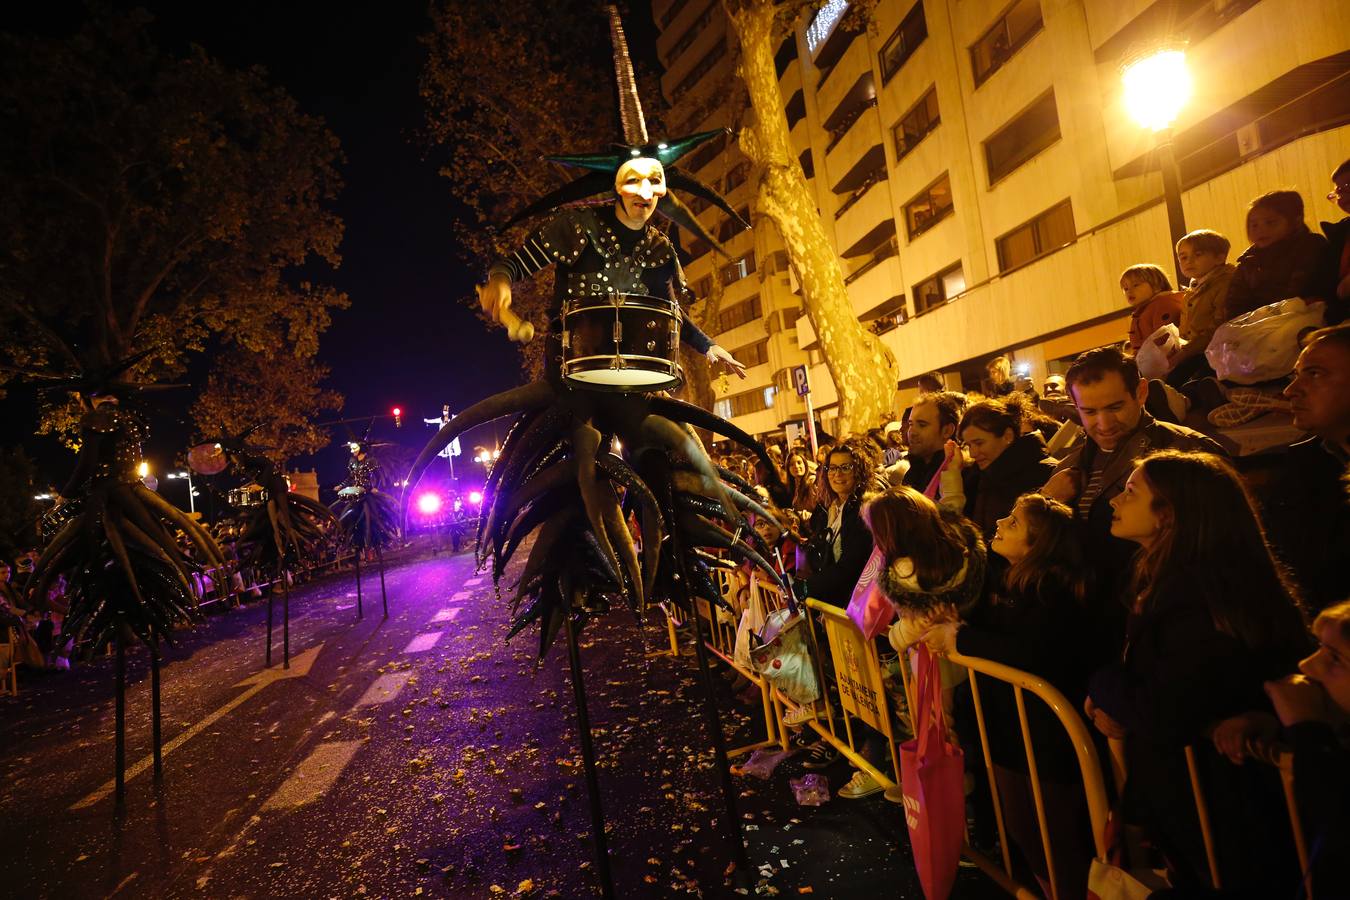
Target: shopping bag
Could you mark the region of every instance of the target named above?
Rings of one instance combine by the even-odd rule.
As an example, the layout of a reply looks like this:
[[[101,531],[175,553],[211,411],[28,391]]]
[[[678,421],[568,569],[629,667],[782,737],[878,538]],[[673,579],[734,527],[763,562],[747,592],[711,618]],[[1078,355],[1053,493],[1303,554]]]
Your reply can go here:
[[[787,607],[769,613],[759,635],[761,644],[750,648],[749,653],[753,669],[768,680],[785,695],[799,705],[809,705],[819,698],[820,692],[806,634],[807,624],[803,616]]]
[[[1316,301],[1309,303],[1298,297],[1272,303],[1236,317],[1218,327],[1205,352],[1206,357],[1220,380],[1244,384],[1252,384],[1284,377],[1292,371],[1301,349],[1300,338],[1306,331],[1322,327],[1324,323],[1325,302]]]
[[[733,649],[733,663],[748,670],[752,667],[750,655],[750,651],[755,634],[758,630],[757,625],[763,624],[754,622],[754,608],[747,608],[742,614],[737,630],[735,642]]]
[[[856,584],[846,611],[851,620],[856,624],[867,640],[872,640],[887,628],[895,615],[894,606],[882,591],[878,583],[880,574],[886,565],[884,554],[874,545],[873,550]]]
[[[1108,816],[1104,832],[1104,842],[1107,848],[1107,860],[1094,858],[1091,864],[1088,881],[1087,900],[1144,900],[1155,891],[1169,886],[1162,874],[1152,870],[1131,871],[1125,867],[1123,846],[1124,842],[1117,811],[1112,811]]]
[[[1171,360],[1181,348],[1181,343],[1178,326],[1174,323],[1168,323],[1159,328],[1144,340],[1135,358],[1141,376],[1147,379],[1164,378],[1171,368]]]
[[[926,646],[918,645],[917,654],[915,729],[916,737],[902,744],[900,750],[904,810],[916,869],[927,900],[947,900],[955,880],[965,832],[964,771],[962,750],[953,742],[942,709],[942,688],[937,659]]]

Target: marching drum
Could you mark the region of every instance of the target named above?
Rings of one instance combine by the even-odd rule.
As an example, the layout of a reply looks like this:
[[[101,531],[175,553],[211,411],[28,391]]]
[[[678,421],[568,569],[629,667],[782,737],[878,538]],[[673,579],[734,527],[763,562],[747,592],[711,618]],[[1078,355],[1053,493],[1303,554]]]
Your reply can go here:
[[[614,293],[577,297],[564,304],[562,319],[562,377],[574,386],[594,390],[624,392],[654,392],[678,388],[683,383],[683,373],[678,361],[680,333],[680,312],[674,301],[646,295]]]
[[[231,507],[244,508],[262,505],[267,501],[268,497],[266,489],[255,485],[231,489],[227,493],[227,502]]]

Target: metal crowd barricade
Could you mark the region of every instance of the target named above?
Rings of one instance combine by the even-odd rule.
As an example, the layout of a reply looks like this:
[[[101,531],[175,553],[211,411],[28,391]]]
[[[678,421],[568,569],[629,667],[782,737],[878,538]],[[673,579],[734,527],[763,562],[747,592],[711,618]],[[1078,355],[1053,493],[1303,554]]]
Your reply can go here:
[[[1034,806],[1053,900],[1060,897],[1041,784],[1027,718],[1025,692],[1030,691],[1048,706],[1065,729],[1074,749],[1079,766],[1097,858],[1106,861],[1107,853],[1104,838],[1108,807],[1105,785],[1095,746],[1087,727],[1075,707],[1056,688],[1037,676],[990,660],[965,656],[954,652],[944,657],[950,662],[968,669],[982,753],[1001,847],[1002,867],[966,843],[962,853],[1004,889],[1018,898],[1039,898],[1039,892],[1018,882],[1013,876],[1011,855],[991,752],[979,686],[979,675],[1012,685],[1028,767]],[[913,687],[907,665],[901,665],[906,694],[913,709]]]
[[[6,626],[3,633],[4,641],[0,643],[0,694],[8,693],[17,696],[18,692],[17,674],[18,636],[14,628]]]
[[[1296,855],[1304,881],[1306,896],[1311,900],[1312,888],[1308,884],[1310,858],[1306,837],[1299,812],[1295,790],[1292,752],[1282,747],[1248,744],[1247,751],[1252,758],[1271,766],[1278,771]],[[1185,758],[1212,887],[1216,890],[1222,890],[1223,880],[1219,867],[1213,824],[1201,779],[1194,745],[1184,747]],[[1109,742],[1113,759],[1117,761],[1116,782],[1118,790],[1123,790],[1127,772],[1124,765],[1124,741],[1112,738]]]

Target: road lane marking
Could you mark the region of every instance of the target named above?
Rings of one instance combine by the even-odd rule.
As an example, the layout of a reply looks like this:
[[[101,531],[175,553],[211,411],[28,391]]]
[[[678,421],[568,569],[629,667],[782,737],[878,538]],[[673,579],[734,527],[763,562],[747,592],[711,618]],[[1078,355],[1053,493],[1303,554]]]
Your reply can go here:
[[[464,582],[464,586],[469,587],[473,587],[478,585],[482,583],[483,577],[479,576],[468,580]]]
[[[311,802],[322,796],[336,781],[362,744],[362,740],[321,743],[301,762],[287,779],[262,806],[261,810],[295,808]]]
[[[357,702],[355,708],[378,705],[388,702],[396,697],[413,674],[409,671],[398,671],[381,675],[367,690]]]
[[[440,631],[420,634],[412,639],[402,652],[406,654],[425,652],[435,647],[443,636],[445,632]]]
[[[323,644],[319,644],[293,658],[291,668],[286,669],[280,664],[263,670],[241,681],[237,686],[252,685],[249,689],[166,743],[162,747],[162,756],[166,757],[192,738],[222,718],[275,681],[301,677],[308,674]],[[82,809],[92,806],[112,794],[115,788],[115,780],[109,780],[99,788],[71,806],[71,810]],[[153,755],[147,755],[127,769],[125,777],[128,782],[153,766]]]
[[[459,608],[446,608],[440,610],[434,615],[430,621],[432,623],[443,623],[452,622],[457,618],[461,611]]]
[[[470,591],[460,591],[452,596],[449,602],[453,603],[462,602],[470,598]]]

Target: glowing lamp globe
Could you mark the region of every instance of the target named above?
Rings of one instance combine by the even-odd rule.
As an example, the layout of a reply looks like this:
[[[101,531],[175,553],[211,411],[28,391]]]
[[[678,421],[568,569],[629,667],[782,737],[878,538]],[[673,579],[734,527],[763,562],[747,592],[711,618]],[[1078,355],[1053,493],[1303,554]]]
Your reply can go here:
[[[1129,114],[1140,126],[1156,132],[1169,129],[1192,94],[1192,82],[1186,63],[1184,50],[1168,49],[1141,57],[1126,65],[1122,75],[1125,105]]]
[[[474,491],[470,492],[469,498],[470,502],[475,505],[480,505],[483,500],[483,494],[479,491]]]
[[[424,515],[433,515],[439,511],[441,507],[441,498],[437,494],[428,492],[423,494],[418,497],[417,504],[418,510]]]

